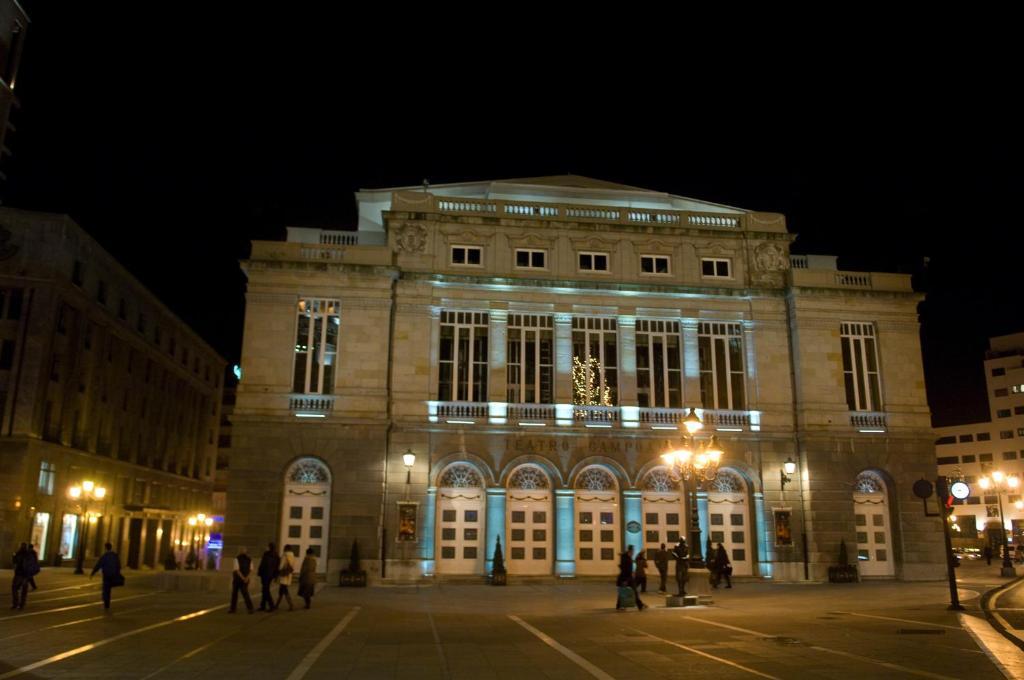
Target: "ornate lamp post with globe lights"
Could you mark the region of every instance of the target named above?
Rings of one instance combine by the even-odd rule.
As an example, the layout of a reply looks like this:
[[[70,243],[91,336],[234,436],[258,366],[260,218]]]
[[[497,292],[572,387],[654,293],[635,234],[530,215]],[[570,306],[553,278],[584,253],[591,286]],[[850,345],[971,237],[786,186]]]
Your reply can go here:
[[[723,452],[715,435],[706,440],[698,440],[695,435],[703,428],[703,424],[692,407],[689,413],[682,421],[685,430],[680,447],[662,454],[662,458],[668,466],[668,475],[675,482],[683,481],[687,495],[689,511],[690,562],[692,566],[699,568],[704,566],[701,543],[701,534],[697,504],[697,491],[704,483],[715,480]]]
[[[1006,539],[1005,521],[1002,504],[1002,493],[1010,493],[1020,488],[1020,480],[1018,476],[1007,475],[1000,470],[990,472],[990,476],[983,476],[978,480],[978,484],[981,489],[987,491],[991,489],[995,491],[998,503],[1001,544],[1003,559],[1001,574],[1005,576],[1014,576],[1015,572]]]
[[[89,512],[89,502],[94,500],[102,502],[106,495],[107,489],[91,480],[83,480],[82,482],[71,485],[68,489],[67,494],[70,499],[81,504],[83,512],[84,525],[79,533],[79,544],[78,555],[74,574],[84,574],[83,566],[85,549],[87,541],[87,533],[90,522],[94,521],[101,515]]]

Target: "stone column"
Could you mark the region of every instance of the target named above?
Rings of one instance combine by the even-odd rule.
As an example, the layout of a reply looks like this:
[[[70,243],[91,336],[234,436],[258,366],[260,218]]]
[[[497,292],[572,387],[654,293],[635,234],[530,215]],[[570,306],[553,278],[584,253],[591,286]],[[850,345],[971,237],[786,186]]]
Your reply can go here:
[[[423,508],[423,516],[420,528],[420,558],[422,562],[422,574],[435,574],[435,539],[436,491],[436,487],[428,487],[426,498]]]
[[[754,523],[756,530],[752,531],[750,540],[753,544],[750,548],[755,558],[755,575],[763,577],[772,576],[772,566],[771,562],[774,556],[769,551],[773,552],[774,541],[770,541],[769,531],[766,521],[766,506],[763,492],[754,492],[753,497],[753,503],[756,517]]]
[[[622,492],[623,502],[623,539],[621,549],[625,550],[625,545],[633,545],[636,550],[635,554],[640,554],[644,549],[644,543],[642,515],[642,493],[638,490],[626,490]],[[630,532],[629,526],[633,522],[637,528],[635,532]]]
[[[491,309],[488,316],[489,322],[488,334],[489,354],[488,388],[487,393],[489,402],[506,402],[507,392],[507,310],[501,309]]]
[[[708,495],[706,491],[697,491],[697,501],[699,520],[699,524],[701,531],[701,541],[700,552],[706,561],[708,557],[706,549],[707,542],[710,537],[709,510]],[[691,545],[691,552],[694,550]]]
[[[698,320],[694,318],[681,319],[681,327],[683,347],[683,395],[682,402],[685,407],[702,407],[700,391],[700,368],[698,334]]]
[[[571,489],[555,489],[555,548],[556,552],[555,567],[555,576],[570,577],[575,575],[575,523],[574,504],[575,492]]]
[[[565,313],[556,313],[554,318],[555,368],[555,401],[559,404],[572,404],[573,400],[572,385],[572,315]]]
[[[504,560],[508,560],[508,549],[505,529],[506,521],[506,488],[487,488],[485,555],[485,570],[488,574],[492,571],[496,539],[500,537]]]

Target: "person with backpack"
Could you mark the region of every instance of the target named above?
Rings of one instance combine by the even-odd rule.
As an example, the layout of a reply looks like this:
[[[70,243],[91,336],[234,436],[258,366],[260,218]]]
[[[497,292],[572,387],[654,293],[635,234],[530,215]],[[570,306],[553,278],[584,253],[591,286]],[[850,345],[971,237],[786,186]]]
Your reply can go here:
[[[277,575],[277,580],[279,587],[278,597],[274,607],[279,608],[282,598],[286,599],[289,605],[289,611],[294,609],[293,603],[290,596],[289,587],[292,582],[295,569],[295,562],[293,554],[290,550],[286,549],[280,562],[280,566]]]
[[[119,587],[125,585],[125,579],[121,572],[121,567],[118,555],[112,549],[112,544],[108,542],[103,545],[106,551],[97,561],[90,575],[91,580],[98,571],[102,572],[102,599],[105,610],[110,610],[111,592],[113,587]]]

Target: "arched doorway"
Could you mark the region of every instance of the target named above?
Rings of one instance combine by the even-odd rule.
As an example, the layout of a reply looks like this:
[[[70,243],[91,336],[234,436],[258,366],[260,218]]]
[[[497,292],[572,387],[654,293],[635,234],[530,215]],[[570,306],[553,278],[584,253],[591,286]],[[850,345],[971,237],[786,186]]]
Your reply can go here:
[[[686,518],[684,507],[683,495],[680,491],[678,482],[674,482],[665,467],[656,467],[645,475],[641,484],[644,522],[644,545],[649,560],[654,560],[654,551],[658,550],[663,542],[669,550],[678,540],[684,530]]]
[[[331,495],[331,474],[326,465],[318,458],[307,457],[296,460],[288,469],[285,476],[280,541],[281,550],[291,550],[299,561],[308,548],[312,548],[317,558],[317,565],[319,573],[327,573],[327,562]]]
[[[895,576],[895,568],[891,546],[890,516],[889,512],[886,485],[880,475],[866,470],[858,476],[854,488],[853,497],[857,538],[857,553],[859,573],[862,576]]]
[[[552,573],[552,513],[551,482],[540,466],[528,464],[516,468],[509,477],[508,487],[507,516],[508,541],[507,552],[509,573],[525,575],[543,575]]]
[[[618,488],[615,478],[608,470],[599,466],[590,466],[580,471],[575,481],[577,522],[577,573],[583,575],[614,575],[617,570],[617,554],[621,549],[619,534],[620,511]]]
[[[438,548],[437,572],[447,574],[483,574],[485,533],[484,526],[485,493],[481,475],[474,466],[466,463],[456,463],[447,467],[440,476],[438,484],[437,542]]]
[[[749,495],[746,483],[741,475],[728,468],[721,468],[710,485],[707,493],[708,505],[708,527],[713,549],[717,549],[718,544],[722,543],[730,559],[734,575],[753,575],[753,535],[750,525]]]

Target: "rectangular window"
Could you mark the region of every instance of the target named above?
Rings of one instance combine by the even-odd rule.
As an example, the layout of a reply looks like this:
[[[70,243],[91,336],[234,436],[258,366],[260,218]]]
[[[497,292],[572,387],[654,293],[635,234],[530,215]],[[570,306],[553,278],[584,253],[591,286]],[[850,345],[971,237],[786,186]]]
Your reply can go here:
[[[6,340],[0,341],[0,370],[11,370],[13,363],[13,357],[15,344],[13,340]]]
[[[701,258],[701,272],[703,277],[708,278],[731,278],[731,260],[718,258]]]
[[[681,408],[681,367],[682,361],[679,325],[677,321],[645,320],[638,320],[636,326],[637,395],[639,407],[648,407]]]
[[[616,405],[618,397],[617,388],[617,323],[615,319],[591,317],[574,317],[572,321],[572,341],[574,364],[577,359],[585,368],[585,389],[593,389],[599,406],[603,405],[604,395],[608,396],[608,405]],[[574,401],[583,397],[578,387],[574,385]],[[596,366],[590,360],[595,360]]]
[[[640,262],[641,267],[640,269],[642,274],[666,275],[670,275],[670,257],[663,255],[641,255]]]
[[[944,436],[937,439],[935,443],[937,445],[941,445],[956,444],[956,436]]]
[[[82,261],[75,260],[73,264],[73,268],[71,280],[74,285],[80,287],[83,285],[84,279],[84,265]]]
[[[525,269],[546,269],[546,251],[533,249],[515,249],[515,267]]]
[[[578,252],[578,266],[580,271],[589,271],[604,272],[608,271],[608,254],[599,252]]]
[[[711,409],[745,410],[745,386],[742,333],[741,325],[737,323],[711,322],[700,322],[698,326],[698,342],[700,369],[701,398],[703,407]]]
[[[841,346],[845,387],[848,406],[851,411],[881,411],[879,370],[874,323],[848,323],[841,323]]]
[[[939,457],[937,460],[937,465],[951,465],[958,464],[959,460],[957,456],[947,456],[943,457]]]
[[[961,462],[967,464],[976,462],[976,457],[974,454],[962,456]]]
[[[990,441],[991,439],[990,433],[986,432],[977,433],[976,437],[978,442],[985,441]]]
[[[1007,418],[1011,416],[1011,412],[1010,409],[998,409],[997,412],[997,418]]]
[[[438,401],[465,401],[482,402],[487,400],[488,342],[488,314],[484,312],[467,312],[441,311]]]
[[[974,439],[972,434],[966,434],[964,435],[959,435],[959,442],[964,443],[969,442],[973,442]]]
[[[338,300],[308,299],[300,299],[297,304],[297,323],[293,380],[293,392],[309,394],[331,394],[337,361],[337,350],[340,321]]]
[[[508,318],[507,391],[507,402],[512,403],[536,403],[549,404],[554,403],[553,394],[553,359],[554,349],[552,323],[552,317],[544,315],[510,314]]]
[[[458,245],[452,245],[450,251],[450,264],[460,266],[482,266],[482,248],[478,246]]]
[[[1008,397],[1008,388],[998,388],[994,390],[994,397]]]
[[[1015,415],[1020,415],[1024,414],[1024,406],[1016,406],[1013,411]]]
[[[989,453],[979,454],[979,462],[993,462],[993,454]]]
[[[1012,430],[1007,430],[1005,431],[1000,431],[999,435],[1001,440],[1012,439],[1014,435]]]
[[[77,537],[79,516],[72,514],[63,514],[62,521],[59,552],[66,559],[77,557],[78,542]]]
[[[1003,460],[1017,460],[1017,451],[1006,451],[1008,452],[1003,452],[1002,456]]]
[[[43,495],[53,495],[56,470],[55,464],[43,460],[40,465],[40,469],[38,481],[38,492]]]
[[[1005,368],[1001,367],[997,368],[993,368],[991,371],[991,375],[994,377],[1002,376],[1005,375]]]

